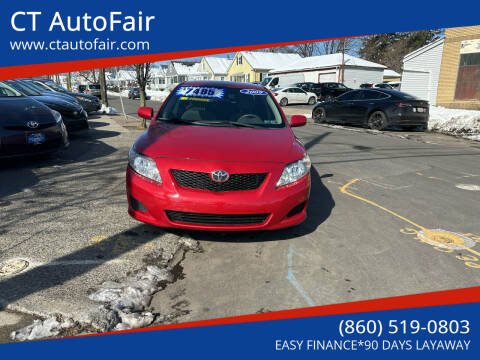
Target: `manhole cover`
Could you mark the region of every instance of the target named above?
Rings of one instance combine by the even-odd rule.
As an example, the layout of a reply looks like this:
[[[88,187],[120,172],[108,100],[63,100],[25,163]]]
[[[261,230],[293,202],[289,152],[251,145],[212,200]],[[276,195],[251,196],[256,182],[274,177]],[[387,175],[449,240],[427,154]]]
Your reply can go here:
[[[430,229],[426,230],[423,230],[418,233],[418,237],[424,242],[442,248],[457,250],[468,248],[475,246],[475,241],[468,237],[455,233],[447,231],[440,229]]]
[[[30,264],[25,260],[12,260],[14,261],[10,261],[2,266],[0,269],[0,275],[2,276],[15,274],[20,272],[27,268]]]
[[[456,187],[465,190],[476,191],[480,191],[480,187],[479,185],[469,184],[457,184]]]

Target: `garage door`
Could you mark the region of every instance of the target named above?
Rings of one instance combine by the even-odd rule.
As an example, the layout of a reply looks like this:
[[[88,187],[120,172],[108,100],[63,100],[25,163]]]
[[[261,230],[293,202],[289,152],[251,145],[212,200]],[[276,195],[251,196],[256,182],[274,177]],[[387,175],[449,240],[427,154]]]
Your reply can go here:
[[[318,75],[318,82],[337,82],[337,77],[336,72],[330,72],[328,73],[322,73]]]
[[[429,101],[429,86],[430,76],[429,72],[409,70],[404,70],[402,76],[401,87],[401,91],[409,94],[419,98],[420,99]]]

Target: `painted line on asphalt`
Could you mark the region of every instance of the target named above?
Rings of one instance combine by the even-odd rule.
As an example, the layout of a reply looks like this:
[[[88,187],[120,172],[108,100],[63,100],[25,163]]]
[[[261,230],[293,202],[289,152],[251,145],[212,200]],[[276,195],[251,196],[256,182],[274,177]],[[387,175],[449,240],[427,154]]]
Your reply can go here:
[[[424,243],[427,243],[434,246],[435,250],[446,252],[453,252],[453,250],[462,249],[471,253],[479,257],[479,258],[475,257],[456,256],[457,259],[464,261],[465,265],[474,268],[480,268],[480,252],[473,249],[466,245],[475,246],[479,241],[480,237],[476,236],[467,239],[472,241],[471,242],[466,239],[464,234],[458,234],[440,229],[429,229],[371,200],[350,192],[348,189],[351,185],[356,183],[362,179],[354,178],[340,188],[341,192],[349,196],[365,202],[386,212],[406,222],[420,230],[420,231],[408,228],[400,230],[402,233],[407,234],[416,235],[415,238]]]
[[[315,304],[311,298],[309,297],[307,293],[300,284],[297,280],[294,274],[293,267],[293,255],[295,254],[301,256],[303,256],[302,255],[296,252],[294,248],[293,244],[290,244],[289,249],[287,256],[287,261],[288,269],[286,278],[294,287],[300,294],[305,300],[309,306],[314,306]]]

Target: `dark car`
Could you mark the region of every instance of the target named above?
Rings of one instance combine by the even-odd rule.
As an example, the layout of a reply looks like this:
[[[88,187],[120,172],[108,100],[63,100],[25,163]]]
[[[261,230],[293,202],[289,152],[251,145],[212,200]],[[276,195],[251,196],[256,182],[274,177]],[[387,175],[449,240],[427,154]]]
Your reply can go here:
[[[348,92],[330,101],[318,103],[314,108],[312,114],[314,122],[321,123],[325,122],[356,124],[367,126],[372,129],[378,130],[382,130],[390,126],[398,126],[410,130],[417,128],[426,131],[429,117],[429,102],[420,100],[408,94],[394,90],[384,89],[360,89]]]
[[[64,100],[72,103],[79,104],[80,106],[80,101],[76,98],[70,95],[65,94],[54,91],[50,89],[47,90],[45,87],[39,85],[32,82],[27,79],[17,79],[15,80],[20,82],[25,86],[35,91],[39,92],[43,95],[53,96]]]
[[[138,88],[131,88],[128,92],[128,97],[129,99],[133,99],[140,98],[140,89]]]
[[[64,88],[58,84],[48,79],[29,79],[34,83],[44,87],[48,90],[65,94],[72,96],[79,100],[84,110],[88,113],[92,112],[97,111],[101,108],[101,104],[100,100],[96,97],[91,95],[74,92],[68,90]]]
[[[60,113],[51,109],[30,97],[23,95],[15,89],[0,81],[0,111],[2,115],[0,123],[0,158],[6,158],[33,155],[40,155],[46,153],[53,152],[68,145],[68,135]]]
[[[73,103],[51,95],[46,95],[32,89],[25,85],[21,81],[15,80],[8,80],[4,82],[19,91],[25,95],[33,97],[36,100],[44,104],[50,108],[57,111],[61,114],[66,127],[69,132],[79,130],[88,129],[89,125],[88,126],[87,114],[84,110],[81,105]]]
[[[345,93],[351,90],[351,89],[340,83],[334,82],[315,83],[311,82],[305,82],[301,83],[296,83],[295,86],[300,88],[306,91],[314,93],[317,95],[318,100],[329,100]]]

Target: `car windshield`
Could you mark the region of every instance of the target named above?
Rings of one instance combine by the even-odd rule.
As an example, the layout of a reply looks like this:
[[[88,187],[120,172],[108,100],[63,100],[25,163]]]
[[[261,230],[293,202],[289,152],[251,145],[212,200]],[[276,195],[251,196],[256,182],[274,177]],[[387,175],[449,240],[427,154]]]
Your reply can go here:
[[[47,83],[46,81],[46,84],[55,90],[63,92],[66,92],[67,90],[58,84],[52,81],[48,81]]]
[[[200,86],[190,86],[186,85],[177,87],[162,108],[157,120],[172,121],[184,124],[190,124],[210,126],[225,126],[269,128],[284,128],[285,124],[279,110],[270,94],[266,90],[243,88]]]
[[[4,82],[0,82],[0,97],[19,97],[23,96],[22,93],[21,93],[15,89],[9,86],[5,83]]]
[[[261,81],[260,85],[264,86],[268,84],[272,78],[271,77],[267,77],[265,78]]]
[[[41,95],[41,93],[30,88],[26,86],[18,81],[10,80],[6,81],[6,83],[12,87],[28,96],[36,96]]]

